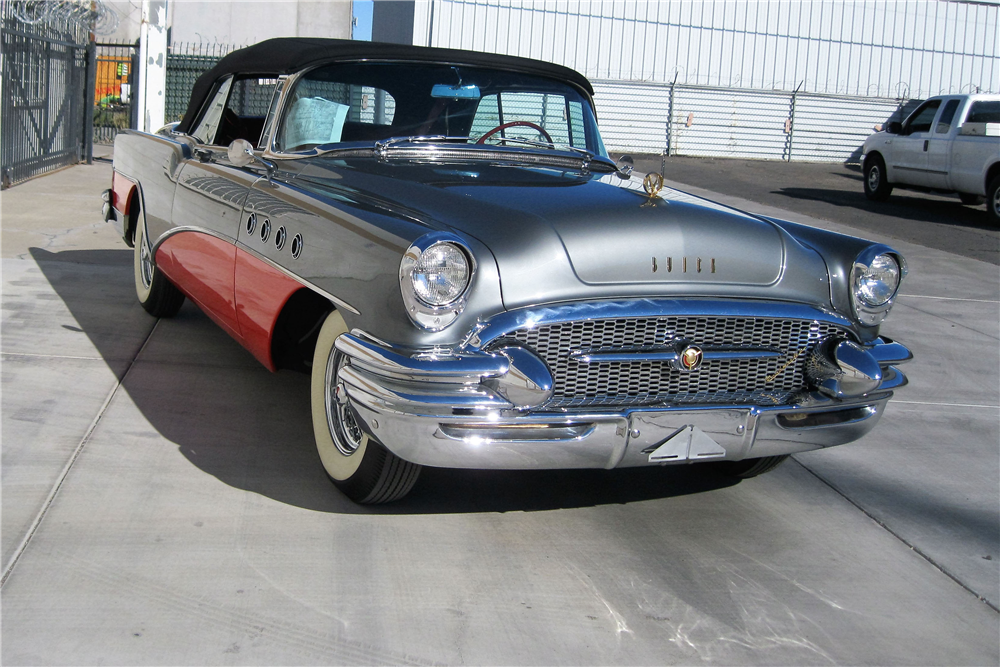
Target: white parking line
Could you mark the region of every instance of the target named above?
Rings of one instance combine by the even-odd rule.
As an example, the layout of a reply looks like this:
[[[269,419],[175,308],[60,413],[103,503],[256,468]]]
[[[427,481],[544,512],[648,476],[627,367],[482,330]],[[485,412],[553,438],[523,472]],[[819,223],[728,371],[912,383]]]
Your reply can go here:
[[[1000,301],[996,300],[974,299],[938,296],[922,295],[917,295],[901,293],[900,297],[916,298],[933,299],[940,300],[959,301],[985,303],[1000,303]]]
[[[947,407],[985,408],[990,409],[1000,409],[1000,405],[959,404],[944,403],[898,400],[893,397],[892,402],[894,404],[904,404],[925,405]]]

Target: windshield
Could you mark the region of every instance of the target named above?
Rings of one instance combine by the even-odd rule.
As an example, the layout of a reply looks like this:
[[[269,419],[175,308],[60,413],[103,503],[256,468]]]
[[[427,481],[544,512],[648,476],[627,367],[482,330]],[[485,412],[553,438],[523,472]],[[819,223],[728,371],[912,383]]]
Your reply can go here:
[[[398,137],[436,137],[436,142],[493,145],[501,144],[538,150],[537,144],[577,148],[606,157],[590,104],[575,88],[551,79],[507,71],[447,65],[411,63],[352,63],[324,66],[311,71],[297,81],[284,106],[283,119],[273,148],[287,152],[305,151],[326,144],[372,143]]]

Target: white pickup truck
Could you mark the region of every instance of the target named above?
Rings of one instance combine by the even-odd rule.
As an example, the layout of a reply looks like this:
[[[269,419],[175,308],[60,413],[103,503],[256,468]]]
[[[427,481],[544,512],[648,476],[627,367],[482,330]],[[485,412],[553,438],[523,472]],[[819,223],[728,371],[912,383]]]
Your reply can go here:
[[[870,199],[880,201],[888,198],[894,187],[940,192],[958,193],[963,204],[977,205],[986,200],[989,215],[994,224],[1000,224],[1000,95],[977,94],[973,95],[947,95],[928,98],[902,122],[890,122],[885,129],[874,134],[865,141],[862,158],[865,194]]]

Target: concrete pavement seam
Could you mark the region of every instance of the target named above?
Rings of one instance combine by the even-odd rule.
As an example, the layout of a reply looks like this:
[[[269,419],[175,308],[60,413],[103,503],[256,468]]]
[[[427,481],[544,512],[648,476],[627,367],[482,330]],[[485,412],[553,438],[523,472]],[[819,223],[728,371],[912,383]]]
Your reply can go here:
[[[105,399],[93,420],[60,473],[42,506],[26,533],[12,555],[0,579],[0,588],[5,584],[21,556],[30,542],[50,508],[70,471],[104,415],[111,402],[128,376],[135,362],[147,345],[159,323],[159,318],[152,328],[143,344],[130,362],[127,370],[111,390]]]
[[[792,460],[855,507],[879,526],[939,571],[996,612],[1000,612],[1000,607],[976,592],[915,545],[909,542],[857,502],[851,498],[835,484],[829,481],[793,456]]]

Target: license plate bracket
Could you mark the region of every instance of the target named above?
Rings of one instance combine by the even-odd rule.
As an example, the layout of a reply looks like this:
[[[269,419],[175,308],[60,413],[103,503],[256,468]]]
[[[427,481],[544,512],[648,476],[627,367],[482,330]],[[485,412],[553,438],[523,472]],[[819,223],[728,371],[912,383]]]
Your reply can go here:
[[[714,409],[710,410],[672,411],[633,414],[630,419],[628,450],[632,453],[641,452],[647,463],[675,463],[689,461],[732,459],[742,458],[752,442],[755,420],[748,409]]]

